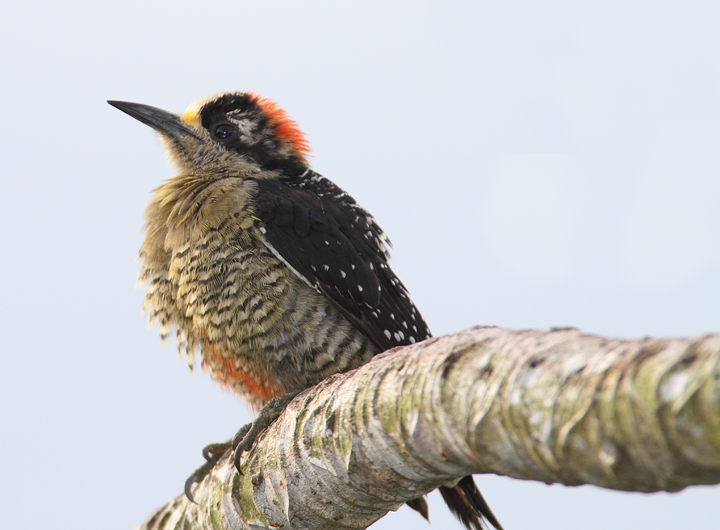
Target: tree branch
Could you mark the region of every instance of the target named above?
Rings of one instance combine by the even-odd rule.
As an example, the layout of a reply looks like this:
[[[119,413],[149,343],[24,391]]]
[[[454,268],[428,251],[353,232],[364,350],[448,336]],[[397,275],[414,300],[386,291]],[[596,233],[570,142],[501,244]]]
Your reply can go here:
[[[690,339],[622,341],[584,334],[576,330],[518,331],[479,327],[383,353],[356,371],[332,377],[298,396],[243,459],[243,476],[234,471],[229,452],[195,491],[196,506],[181,495],[157,511],[139,529],[262,528],[305,529],[365,528],[406,501],[472,473],[490,473],[568,485],[590,484],[629,491],[677,491],[689,485],[720,483],[720,335]]]

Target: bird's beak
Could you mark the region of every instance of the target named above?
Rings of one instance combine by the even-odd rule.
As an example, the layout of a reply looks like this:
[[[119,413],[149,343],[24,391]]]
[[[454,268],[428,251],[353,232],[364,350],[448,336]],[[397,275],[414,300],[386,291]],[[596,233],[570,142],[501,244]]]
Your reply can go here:
[[[189,136],[197,138],[196,132],[177,115],[151,106],[135,103],[109,100],[108,103],[114,107],[122,111],[141,122],[153,128],[157,131],[178,141],[181,141]]]

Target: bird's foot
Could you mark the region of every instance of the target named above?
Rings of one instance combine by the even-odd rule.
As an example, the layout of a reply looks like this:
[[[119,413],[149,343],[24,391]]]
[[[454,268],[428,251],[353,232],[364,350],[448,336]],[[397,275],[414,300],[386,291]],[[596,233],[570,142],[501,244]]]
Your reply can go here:
[[[237,432],[232,441],[232,445],[234,452],[234,459],[235,467],[241,475],[241,457],[242,453],[249,450],[258,436],[263,432],[281,415],[288,405],[300,392],[296,391],[272,399],[262,408],[257,417],[253,422],[244,426]]]
[[[192,488],[193,484],[198,483],[204,479],[210,472],[225,452],[232,447],[233,441],[232,439],[225,442],[210,444],[203,448],[202,455],[207,461],[192,473],[185,482],[184,489],[185,494],[190,501],[195,503],[192,493]]]
[[[250,449],[258,435],[268,428],[282,413],[290,402],[300,392],[292,392],[270,400],[261,410],[257,418],[252,422],[241,427],[232,439],[225,442],[210,444],[203,448],[202,453],[206,462],[194,471],[186,481],[184,487],[185,494],[190,501],[196,503],[192,494],[192,486],[202,481],[210,472],[223,455],[231,448],[235,451],[234,456],[234,462],[237,469],[241,474],[240,467],[241,454]]]

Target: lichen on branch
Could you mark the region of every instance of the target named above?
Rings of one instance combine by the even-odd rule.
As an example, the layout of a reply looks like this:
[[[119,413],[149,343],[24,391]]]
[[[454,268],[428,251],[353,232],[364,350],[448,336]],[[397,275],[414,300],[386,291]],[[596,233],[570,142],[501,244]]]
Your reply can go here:
[[[140,530],[281,528],[288,529],[364,528],[405,502],[471,473],[488,473],[569,485],[589,484],[629,491],[677,491],[689,485],[720,483],[720,336],[711,335],[694,339],[648,339],[628,341],[585,334],[573,329],[513,331],[492,327],[479,327],[388,351],[353,372],[333,376],[298,396],[244,458],[243,475],[237,474],[228,453],[195,491],[196,506],[180,495],[141,524]]]

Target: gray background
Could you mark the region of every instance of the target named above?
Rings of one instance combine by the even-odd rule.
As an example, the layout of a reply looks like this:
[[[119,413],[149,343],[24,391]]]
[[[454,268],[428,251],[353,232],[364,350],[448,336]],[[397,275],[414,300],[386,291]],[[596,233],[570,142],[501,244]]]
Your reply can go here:
[[[313,147],[313,166],[354,195],[376,217],[395,243],[394,266],[436,335],[483,323],[516,328],[566,325],[618,337],[691,335],[719,330],[720,263],[720,4],[716,2],[531,2],[336,2],[235,2],[6,2],[0,24],[2,59],[2,191],[0,195],[2,267],[0,321],[2,328],[0,502],[3,528],[130,529],[182,488],[183,479],[201,462],[200,447],[224,439],[250,418],[245,405],[214,387],[207,376],[192,377],[172,346],[161,348],[156,330],[147,330],[140,313],[143,290],[134,288],[142,213],[151,189],[172,175],[152,131],[107,105],[105,99],[124,99],[181,111],[193,100],[219,90],[252,90],[280,102],[304,129]],[[642,495],[478,476],[478,483],[506,530],[717,528],[718,488],[697,486],[679,494]],[[436,494],[430,495],[432,527],[405,507],[381,520],[374,528],[458,528]]]

